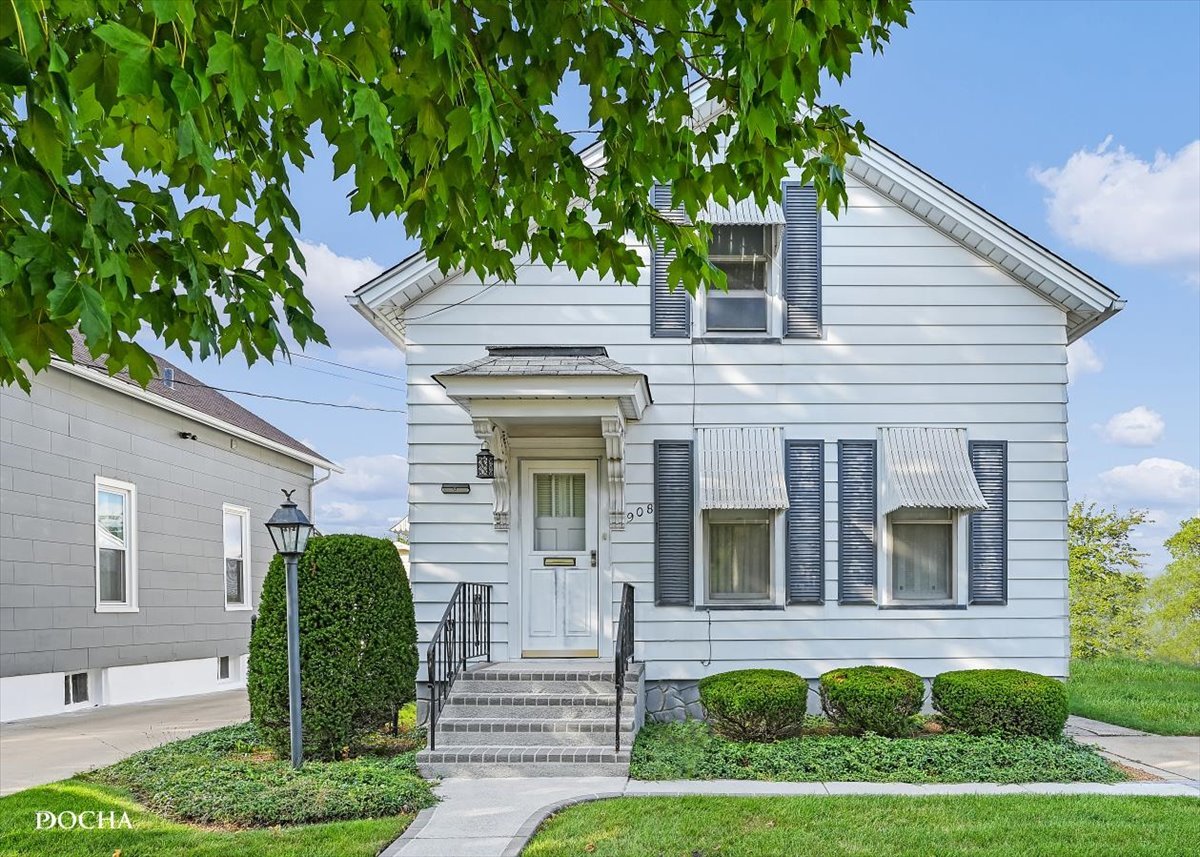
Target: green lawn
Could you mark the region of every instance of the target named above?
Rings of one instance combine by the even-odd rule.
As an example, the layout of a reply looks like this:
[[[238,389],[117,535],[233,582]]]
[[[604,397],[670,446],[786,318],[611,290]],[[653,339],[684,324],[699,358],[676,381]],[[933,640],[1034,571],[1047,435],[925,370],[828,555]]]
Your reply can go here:
[[[1007,857],[1167,857],[1192,854],[1200,836],[1200,801],[1190,798],[1081,796],[793,797],[695,797],[654,797],[613,799],[573,806],[548,820],[523,853],[523,857],[623,857],[637,854],[652,857],[781,857],[785,855],[860,855],[864,857],[926,857],[930,855],[961,855]]]
[[[1163,735],[1200,735],[1200,669],[1168,663],[1135,661],[1117,658],[1072,661],[1068,687],[1071,714]]]
[[[119,851],[121,857],[311,857],[372,857],[403,832],[412,819],[412,815],[291,827],[247,830],[219,830],[198,828],[167,821],[145,809],[122,790],[76,779],[72,779],[0,798],[0,856],[5,857],[110,857]],[[35,830],[35,812],[40,811],[114,811],[118,819],[127,811],[133,829],[94,831]]]

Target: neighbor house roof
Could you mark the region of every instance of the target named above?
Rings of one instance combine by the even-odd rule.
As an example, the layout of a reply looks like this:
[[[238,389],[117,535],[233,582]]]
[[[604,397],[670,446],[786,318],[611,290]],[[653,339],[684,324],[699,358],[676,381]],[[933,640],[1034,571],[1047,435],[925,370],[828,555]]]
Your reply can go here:
[[[1067,342],[1075,341],[1121,309],[1126,303],[1111,289],[890,150],[873,141],[863,147],[860,155],[847,158],[847,171],[981,257],[995,265],[1067,313]],[[444,272],[420,250],[356,289],[347,299],[378,330],[403,349],[404,310],[426,294],[463,272],[456,270]],[[697,89],[693,96],[698,122],[709,122],[725,110]],[[603,144],[597,141],[580,154],[589,167],[601,168],[604,160]]]
[[[111,388],[154,405],[207,424],[312,465],[341,472],[341,468],[287,433],[281,430],[160,356],[151,355],[158,368],[157,374],[144,389],[131,379],[126,369],[113,376],[108,375],[106,359],[92,357],[80,333],[73,332],[72,364],[56,359],[52,365],[77,376]]]

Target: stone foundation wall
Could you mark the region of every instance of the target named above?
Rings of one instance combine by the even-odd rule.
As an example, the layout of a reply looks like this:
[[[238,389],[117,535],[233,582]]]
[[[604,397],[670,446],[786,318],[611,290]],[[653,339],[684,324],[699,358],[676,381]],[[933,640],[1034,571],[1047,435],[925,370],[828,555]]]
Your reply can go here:
[[[661,681],[645,681],[645,720],[659,722],[682,721],[686,719],[705,719],[705,712],[700,702],[697,682],[686,680],[665,680]]]

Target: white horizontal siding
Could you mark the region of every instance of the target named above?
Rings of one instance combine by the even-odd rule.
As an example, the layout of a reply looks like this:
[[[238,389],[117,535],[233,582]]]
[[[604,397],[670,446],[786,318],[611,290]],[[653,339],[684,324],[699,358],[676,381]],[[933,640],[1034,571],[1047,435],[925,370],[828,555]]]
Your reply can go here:
[[[487,288],[471,274],[438,288],[409,311],[408,336],[411,569],[420,637],[427,640],[458,580],[493,583],[495,657],[508,656],[508,535],[491,526],[491,488],[474,479],[474,456],[479,446],[466,415],[431,377],[438,371],[480,357],[491,344],[604,344],[614,359],[647,372],[655,402],[626,435],[627,507],[653,502],[652,441],[691,437],[695,425],[776,425],[790,438],[825,439],[825,603],[781,610],[712,612],[713,663],[707,669],[698,662],[708,654],[709,615],[693,609],[653,606],[653,518],[637,519],[606,545],[615,585],[605,596],[617,602],[621,581],[636,584],[638,651],[652,679],[681,678],[766,663],[813,676],[833,667],[864,663],[897,663],[927,676],[948,669],[982,666],[1019,667],[1061,676],[1066,664],[1065,522],[1067,497],[1065,317],[1036,294],[869,189],[854,183],[842,217],[822,216],[824,339],[757,344],[695,344],[649,338],[649,288],[605,283],[592,271],[580,279],[563,267],[520,266],[514,282]],[[971,438],[1009,441],[1009,605],[951,611],[890,611],[837,605],[837,439],[872,437],[883,424],[963,426]],[[471,495],[442,495],[442,482],[470,482]]]

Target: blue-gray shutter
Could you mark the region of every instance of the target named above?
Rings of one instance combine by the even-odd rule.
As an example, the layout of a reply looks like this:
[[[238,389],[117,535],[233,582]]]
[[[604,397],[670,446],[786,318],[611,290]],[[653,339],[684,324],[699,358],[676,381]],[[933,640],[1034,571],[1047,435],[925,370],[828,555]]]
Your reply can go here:
[[[654,442],[655,604],[689,606],[693,604],[693,526],[694,468],[693,443],[689,440],[658,440]]]
[[[969,454],[975,477],[989,506],[987,510],[972,512],[969,517],[969,600],[971,604],[989,604],[1002,605],[1007,603],[1007,443],[1002,441],[969,441]]]
[[[675,254],[664,251],[662,241],[655,241],[651,254],[651,273],[652,281],[651,304],[651,337],[682,338],[691,338],[691,297],[685,288],[678,287],[673,290],[668,285],[667,270]],[[671,210],[671,189],[669,185],[655,185],[651,193],[651,205],[661,211]]]
[[[822,333],[821,258],[821,218],[815,187],[788,181],[783,187],[783,205],[785,220],[783,243],[783,293],[785,301],[784,336],[792,338],[820,338]]]
[[[838,575],[839,602],[845,604],[874,604],[876,599],[877,575],[877,467],[876,440],[841,440],[839,444],[838,470],[839,490],[838,506],[839,510]]]
[[[789,505],[786,515],[786,570],[787,600],[789,604],[810,603],[823,603],[824,595],[824,446],[822,441],[787,440],[785,444],[785,468]]]

